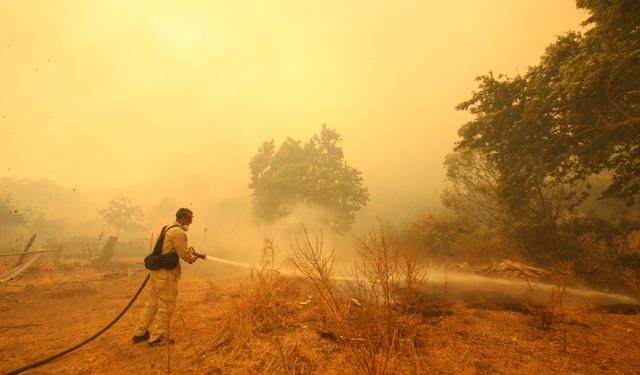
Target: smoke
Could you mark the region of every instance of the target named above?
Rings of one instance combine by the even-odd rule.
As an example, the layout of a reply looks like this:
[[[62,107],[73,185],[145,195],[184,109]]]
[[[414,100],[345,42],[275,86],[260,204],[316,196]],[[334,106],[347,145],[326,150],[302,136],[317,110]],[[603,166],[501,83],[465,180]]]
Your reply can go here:
[[[288,215],[272,223],[264,223],[252,216],[251,207],[249,200],[224,200],[213,203],[206,212],[206,219],[197,232],[191,230],[189,236],[191,242],[208,254],[225,258],[253,263],[259,262],[265,240],[269,240],[275,245],[279,260],[286,258],[290,242],[303,236],[305,227],[312,236],[321,236],[328,244],[334,243],[340,238],[345,238],[332,231],[329,224],[331,215],[329,211],[317,205],[299,204],[292,208]]]

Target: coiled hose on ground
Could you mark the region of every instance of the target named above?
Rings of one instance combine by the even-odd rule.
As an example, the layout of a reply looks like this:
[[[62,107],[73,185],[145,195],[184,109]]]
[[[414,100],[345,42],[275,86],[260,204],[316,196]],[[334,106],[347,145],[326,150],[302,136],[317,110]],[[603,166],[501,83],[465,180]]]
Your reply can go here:
[[[8,372],[4,375],[12,375],[19,374],[29,369],[35,368],[52,361],[73,351],[83,346],[101,335],[117,322],[128,310],[135,301],[144,288],[150,277],[149,273],[135,294],[126,306],[112,321],[99,331],[92,336],[77,344],[65,350],[47,358]]]

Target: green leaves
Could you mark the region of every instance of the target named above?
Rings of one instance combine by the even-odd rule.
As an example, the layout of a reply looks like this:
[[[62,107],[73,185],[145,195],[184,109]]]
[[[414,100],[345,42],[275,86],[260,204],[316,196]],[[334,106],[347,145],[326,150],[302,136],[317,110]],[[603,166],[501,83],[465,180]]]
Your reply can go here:
[[[480,150],[495,162],[501,176],[498,189],[500,198],[513,207],[523,204],[533,188],[543,183],[572,184],[602,172],[612,172],[612,180],[602,196],[621,199],[631,205],[636,203],[640,197],[640,2],[634,0],[602,1],[577,1],[578,7],[589,9],[591,16],[586,23],[594,26],[584,34],[571,32],[562,36],[547,48],[539,65],[530,68],[525,75],[511,78],[490,73],[479,78],[479,90],[467,101],[460,104],[457,109],[470,111],[476,118],[459,129],[461,138],[457,150],[467,148]]]
[[[252,189],[254,215],[266,222],[271,223],[280,218],[287,216],[296,205],[303,204],[322,207],[329,212],[328,224],[335,230],[342,233],[348,231],[355,219],[355,212],[366,205],[369,199],[368,190],[362,186],[361,172],[350,166],[345,160],[340,145],[341,137],[336,131],[323,126],[319,135],[314,135],[305,143],[288,138],[276,149],[273,141],[264,142],[249,163],[250,179],[249,189]]]

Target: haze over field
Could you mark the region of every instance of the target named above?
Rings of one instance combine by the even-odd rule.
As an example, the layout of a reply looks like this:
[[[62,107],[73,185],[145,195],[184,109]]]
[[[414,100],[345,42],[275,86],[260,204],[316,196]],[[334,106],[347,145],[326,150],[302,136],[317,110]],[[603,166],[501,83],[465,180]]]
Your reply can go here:
[[[0,333],[0,373],[17,374],[39,367],[46,373],[225,373],[386,374],[390,373],[637,374],[640,367],[640,12],[640,0],[481,0],[321,1],[191,0],[183,1],[62,0],[56,1],[0,1]],[[159,230],[175,218],[189,238],[178,229],[163,240]]]
[[[159,2],[96,1],[0,2],[0,171],[2,192],[26,208],[41,210],[55,219],[85,218],[99,222],[95,208],[122,192],[144,206],[152,227],[157,226],[180,205],[193,206],[199,219],[193,225],[200,232],[205,225],[228,225],[228,234],[234,228],[230,221],[250,220],[247,164],[262,142],[273,138],[278,145],[287,137],[306,141],[325,124],[342,135],[346,161],[363,172],[364,184],[371,192],[371,202],[359,217],[379,217],[403,220],[428,207],[437,206],[444,181],[443,157],[452,150],[459,128],[471,115],[453,109],[477,88],[473,78],[491,70],[512,76],[537,63],[546,46],[568,30],[579,30],[586,14],[576,9],[573,0],[517,1],[488,0],[447,2],[426,1],[380,2],[219,1]],[[58,184],[48,197],[30,195],[16,180],[50,180]]]

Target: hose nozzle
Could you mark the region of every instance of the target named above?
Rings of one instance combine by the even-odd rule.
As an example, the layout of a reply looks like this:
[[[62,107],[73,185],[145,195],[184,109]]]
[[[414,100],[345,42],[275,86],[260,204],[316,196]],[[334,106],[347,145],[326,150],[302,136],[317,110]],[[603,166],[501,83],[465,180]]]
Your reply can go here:
[[[189,247],[189,250],[197,257],[204,260],[206,259],[206,254],[203,254],[197,253],[193,247]]]

